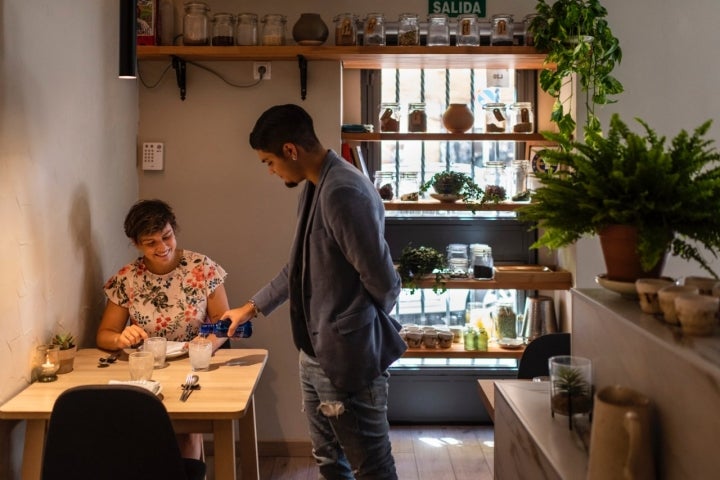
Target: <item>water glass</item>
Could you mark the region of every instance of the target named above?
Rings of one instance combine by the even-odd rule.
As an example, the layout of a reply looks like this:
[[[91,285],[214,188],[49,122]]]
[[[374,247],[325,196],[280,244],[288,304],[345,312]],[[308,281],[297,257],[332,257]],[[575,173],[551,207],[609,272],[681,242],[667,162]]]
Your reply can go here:
[[[154,368],[162,368],[165,366],[167,347],[167,339],[164,337],[150,337],[145,340],[143,347],[145,351],[150,352],[154,355]]]
[[[146,351],[137,351],[129,354],[129,358],[128,362],[131,380],[142,380],[147,381],[151,380],[154,366],[155,358],[152,352]]]
[[[205,371],[209,369],[210,362],[212,354],[212,341],[204,338],[198,338],[188,343],[189,351],[189,357],[191,365],[193,371]]]

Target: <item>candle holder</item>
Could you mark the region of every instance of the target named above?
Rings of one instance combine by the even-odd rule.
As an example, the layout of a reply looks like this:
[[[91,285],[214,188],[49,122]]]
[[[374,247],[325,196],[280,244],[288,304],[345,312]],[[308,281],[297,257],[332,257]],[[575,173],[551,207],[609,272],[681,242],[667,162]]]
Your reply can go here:
[[[36,376],[39,382],[51,382],[57,380],[57,372],[60,368],[59,353],[59,345],[40,345],[36,347],[34,367]]]

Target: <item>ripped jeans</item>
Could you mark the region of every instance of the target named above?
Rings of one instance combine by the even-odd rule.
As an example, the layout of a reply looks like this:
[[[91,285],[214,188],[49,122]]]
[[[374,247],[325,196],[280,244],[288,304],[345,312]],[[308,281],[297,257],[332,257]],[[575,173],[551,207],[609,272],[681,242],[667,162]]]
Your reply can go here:
[[[301,350],[299,360],[300,378],[303,406],[309,424],[313,453],[320,470],[321,478],[328,480],[350,479],[367,480],[397,480],[397,476],[389,438],[389,427],[387,416],[388,373],[381,374],[367,387],[357,392],[350,393],[339,391],[333,386],[315,358],[309,356]]]

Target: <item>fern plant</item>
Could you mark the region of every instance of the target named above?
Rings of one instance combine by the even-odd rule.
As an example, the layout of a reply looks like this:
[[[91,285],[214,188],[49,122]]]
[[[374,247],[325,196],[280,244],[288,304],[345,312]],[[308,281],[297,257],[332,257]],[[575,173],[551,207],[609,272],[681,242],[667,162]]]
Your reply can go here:
[[[534,223],[543,233],[531,247],[559,248],[573,243],[584,236],[597,234],[605,227],[612,225],[632,225],[637,227],[639,240],[638,251],[643,268],[649,271],[668,253],[697,263],[712,276],[718,277],[693,242],[701,245],[715,258],[720,246],[720,156],[705,135],[711,126],[709,119],[690,134],[683,129],[666,147],[666,138],[659,136],[642,119],[636,119],[645,130],[642,134],[635,133],[615,114],[611,119],[607,136],[594,132],[583,142],[569,140],[560,134],[546,133],[545,137],[562,144],[561,150],[546,150],[541,153],[545,162],[557,166],[557,170],[538,174],[541,185],[534,193],[532,203],[518,209],[518,219]]]

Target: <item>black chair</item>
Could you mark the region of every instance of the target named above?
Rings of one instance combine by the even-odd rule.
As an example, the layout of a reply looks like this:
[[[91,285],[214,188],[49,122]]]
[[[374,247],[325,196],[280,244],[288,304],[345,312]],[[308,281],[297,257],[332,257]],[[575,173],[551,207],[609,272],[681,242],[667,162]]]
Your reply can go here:
[[[535,339],[528,344],[519,362],[517,379],[531,379],[535,377],[545,376],[549,375],[548,359],[553,356],[560,355],[570,355],[570,333],[549,333],[541,336]]]
[[[206,465],[203,461],[182,458],[170,418],[161,400],[155,395],[142,387],[123,385],[91,385],[69,388],[58,397],[51,413],[43,456],[42,480],[121,480],[201,480],[205,477]]]

